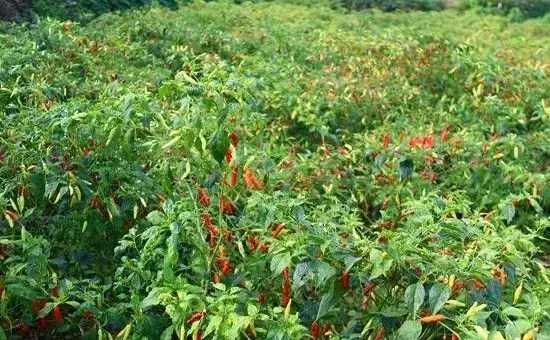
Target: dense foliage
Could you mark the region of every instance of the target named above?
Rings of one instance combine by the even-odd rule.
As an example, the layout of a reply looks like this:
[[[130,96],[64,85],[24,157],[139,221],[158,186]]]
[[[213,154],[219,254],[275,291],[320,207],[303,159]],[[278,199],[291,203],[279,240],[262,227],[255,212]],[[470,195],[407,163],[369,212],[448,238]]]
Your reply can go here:
[[[486,12],[497,14],[512,14],[521,19],[525,18],[540,17],[545,15],[550,12],[550,0],[466,0],[465,3],[466,7],[481,8]]]
[[[81,0],[77,1],[67,0],[0,0],[0,20],[28,21],[32,21],[34,17],[40,17],[44,18],[49,17],[61,19],[70,19],[82,21],[88,21],[104,13],[114,11],[123,11],[143,7],[150,6],[154,4],[173,9],[177,9],[180,2],[186,2],[177,0]]]
[[[547,260],[550,219],[550,81],[547,76],[550,59],[550,24],[540,19],[516,24],[502,18],[452,12],[395,14],[363,13],[344,15],[326,8],[270,3],[234,5],[222,2],[192,4],[175,12],[162,9],[103,15],[86,26],[46,19],[30,26],[0,25],[0,338],[237,339],[535,339],[550,339],[550,283]]]

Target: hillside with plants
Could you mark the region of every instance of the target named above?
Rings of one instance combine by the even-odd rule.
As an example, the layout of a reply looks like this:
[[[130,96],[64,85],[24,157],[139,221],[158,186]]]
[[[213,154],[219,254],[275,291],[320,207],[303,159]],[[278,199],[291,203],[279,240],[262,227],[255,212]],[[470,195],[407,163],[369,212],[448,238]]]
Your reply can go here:
[[[275,2],[234,4],[223,2],[191,3],[174,10],[157,7],[102,15],[86,23],[43,18],[28,24],[0,24],[0,339],[395,339],[550,340],[550,79],[550,22],[547,17],[518,22],[514,17],[460,10],[433,12],[346,12],[321,4],[307,6]]]

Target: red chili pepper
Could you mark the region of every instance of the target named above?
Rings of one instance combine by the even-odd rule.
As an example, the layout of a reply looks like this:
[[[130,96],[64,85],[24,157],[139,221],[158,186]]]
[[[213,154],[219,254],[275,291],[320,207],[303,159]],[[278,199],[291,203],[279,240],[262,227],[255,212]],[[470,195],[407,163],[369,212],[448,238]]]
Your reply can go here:
[[[259,190],[263,190],[263,185],[256,177],[253,170],[249,168],[245,171],[245,175],[244,175],[246,186],[250,188],[255,188]]]
[[[226,261],[222,261],[220,267],[222,274],[227,274],[231,269],[231,264],[229,260],[224,260]]]
[[[217,284],[221,282],[220,276],[219,273],[214,273],[213,278],[213,283]]]
[[[260,245],[260,249],[262,252],[267,253],[269,251],[270,245],[269,243],[264,243]]]
[[[196,337],[195,340],[202,340],[202,331],[198,330],[200,331],[197,331]]]
[[[276,228],[271,234],[271,235],[273,238],[277,238],[280,233],[285,229],[285,225],[282,223],[281,222]]]
[[[267,294],[263,293],[259,295],[258,299],[258,303],[260,304],[264,304],[265,302],[266,295]]]
[[[313,340],[319,340],[321,332],[320,326],[317,321],[314,321],[311,325],[310,330],[310,334]]]
[[[43,309],[46,303],[46,300],[44,299],[37,299],[36,301],[35,299],[31,305],[31,309],[33,312],[33,313],[37,315],[40,311],[42,309]]]
[[[380,328],[377,332],[376,336],[375,336],[374,340],[380,340],[384,339],[385,332],[384,328]]]
[[[259,247],[259,241],[253,236],[249,236],[248,239],[250,249],[254,251],[255,250]]]
[[[287,267],[285,267],[282,272],[283,280],[283,282],[288,283],[290,282],[289,272],[289,268]]]
[[[329,335],[330,336],[331,329],[331,325],[332,324],[329,323],[325,324],[325,325],[323,329],[323,336],[328,339]]]
[[[225,238],[227,242],[232,242],[232,236],[231,232],[227,231],[225,233]]]
[[[18,222],[20,218],[17,214],[9,210],[7,210],[6,209],[5,214],[8,215],[13,222]]]
[[[384,147],[388,148],[391,142],[390,136],[387,134],[385,134],[383,138],[383,143]]]
[[[22,322],[23,323],[21,323],[17,325],[17,329],[21,335],[25,335],[29,332],[29,328],[26,324]]]
[[[452,334],[451,339],[452,340],[460,340],[460,339],[456,334]]]
[[[206,207],[210,205],[211,201],[211,199],[208,194],[206,190],[202,188],[199,188],[198,191],[198,197],[199,201],[202,205]]]
[[[63,322],[63,315],[61,310],[59,306],[57,306],[53,308],[53,317],[54,323],[59,324]]]
[[[230,215],[234,215],[236,210],[235,206],[225,197],[223,195],[220,199],[220,209],[222,213]]]
[[[342,288],[344,291],[348,291],[350,288],[349,278],[349,274],[348,272],[344,272],[341,277],[340,279]]]
[[[3,299],[3,297],[5,289],[1,283],[0,285],[0,299]]]
[[[362,304],[363,311],[366,311],[368,308],[370,304],[370,296],[368,296],[364,298],[363,305]]]
[[[235,147],[237,147],[239,142],[239,138],[238,135],[233,132],[229,135],[229,137],[231,144]]]
[[[58,287],[54,287],[51,291],[51,295],[56,298],[59,298],[59,292]]]
[[[477,289],[483,289],[485,288],[484,284],[480,281],[476,279],[475,279],[473,280],[472,281],[472,285]]]
[[[282,307],[285,308],[288,304],[290,300],[290,285],[286,282],[283,283],[282,292]]]
[[[367,296],[371,293],[374,288],[376,288],[377,284],[375,281],[371,281],[370,283],[366,285],[363,291],[364,295]]]
[[[87,320],[93,320],[95,318],[93,313],[90,311],[88,310],[83,313],[82,317]]]
[[[203,222],[207,228],[211,228],[213,226],[212,223],[210,215],[205,213],[205,214],[202,215]]]
[[[48,329],[49,325],[45,317],[39,319],[39,327],[42,329]]]
[[[283,168],[287,168],[292,167],[293,163],[292,165],[292,162],[288,161],[283,161],[281,165]]]
[[[188,324],[192,324],[197,321],[202,319],[204,315],[204,313],[202,312],[197,312],[193,314],[187,321]]]
[[[230,187],[233,187],[237,185],[238,183],[238,167],[234,167],[230,175],[230,179],[229,180],[226,184]]]
[[[233,158],[231,147],[228,147],[225,154],[225,159],[229,164]]]

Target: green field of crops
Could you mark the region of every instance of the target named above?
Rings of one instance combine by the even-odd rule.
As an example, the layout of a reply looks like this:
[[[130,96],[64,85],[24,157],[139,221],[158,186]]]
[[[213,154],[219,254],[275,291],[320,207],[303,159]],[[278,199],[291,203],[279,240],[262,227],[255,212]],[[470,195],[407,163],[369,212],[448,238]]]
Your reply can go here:
[[[176,10],[157,8],[104,14],[86,23],[45,19],[25,24],[0,23],[0,339],[271,339],[349,339],[550,340],[550,21],[547,17],[517,22],[509,18],[452,9],[439,12],[346,12],[321,5],[304,6],[274,2],[236,4],[225,1],[187,4]]]

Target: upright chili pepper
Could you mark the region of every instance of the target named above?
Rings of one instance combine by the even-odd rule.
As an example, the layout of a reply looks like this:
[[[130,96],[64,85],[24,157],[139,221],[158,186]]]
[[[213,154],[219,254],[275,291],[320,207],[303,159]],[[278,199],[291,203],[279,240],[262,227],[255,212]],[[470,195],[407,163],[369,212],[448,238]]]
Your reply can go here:
[[[54,287],[51,291],[51,295],[56,298],[59,298],[59,292],[58,287]]]
[[[383,143],[384,147],[388,148],[391,142],[391,140],[389,134],[385,134],[383,137]]]
[[[288,283],[290,282],[289,269],[288,267],[285,267],[282,272],[283,280],[284,282],[288,282]]]
[[[374,288],[376,288],[377,284],[375,281],[371,281],[370,283],[366,285],[363,291],[364,295],[367,296],[371,293]]]
[[[319,323],[316,321],[314,321],[311,325],[310,330],[310,334],[312,338],[312,339],[317,340],[321,339],[320,338],[321,331]]]
[[[282,274],[283,278],[282,291],[282,306],[285,307],[287,306],[290,300],[290,283],[289,270],[287,266],[285,269],[284,267]]]
[[[254,251],[255,250],[259,247],[259,242],[257,238],[253,236],[249,236],[248,239],[248,241],[250,249]]]
[[[385,335],[385,329],[383,328],[379,328],[379,330],[378,330],[374,339],[375,340],[383,340]]]
[[[263,293],[259,295],[258,298],[258,303],[263,305],[265,302],[266,295],[267,294]]]
[[[250,168],[245,171],[245,175],[244,176],[246,185],[250,188],[254,188],[258,190],[262,190],[263,189],[263,185],[256,177],[253,170]]]
[[[271,234],[271,235],[273,238],[277,238],[280,233],[285,229],[285,227],[284,223],[280,223],[276,228]]]
[[[213,274],[213,283],[217,284],[221,282],[219,272],[218,274],[217,272]]]
[[[39,327],[44,330],[48,329],[49,327],[49,325],[46,319],[46,317],[43,317],[39,319]]]
[[[26,335],[29,331],[29,327],[23,322],[17,325],[17,329],[21,335]]]
[[[329,323],[325,324],[325,325],[323,329],[323,338],[328,339],[329,336],[331,331],[331,325],[332,324]]]
[[[230,176],[229,181],[226,183],[229,187],[233,187],[237,185],[238,183],[238,167],[235,166],[232,170]]]
[[[231,146],[227,148],[225,155],[225,159],[229,164],[233,158],[233,156]]]
[[[202,205],[206,207],[210,205],[211,201],[211,199],[208,194],[206,190],[202,188],[199,188],[198,191],[198,197],[199,201]]]
[[[222,213],[230,215],[234,215],[236,210],[235,206],[225,197],[223,195],[220,199],[220,209]]]
[[[237,134],[233,132],[229,135],[230,143],[235,147],[237,147],[239,142],[239,138]]]
[[[348,291],[350,288],[349,277],[349,273],[344,271],[340,279],[342,288],[344,291]]]
[[[59,324],[63,322],[63,315],[61,310],[59,306],[55,306],[57,307],[54,307],[52,313],[53,311],[53,317],[54,323]]]

